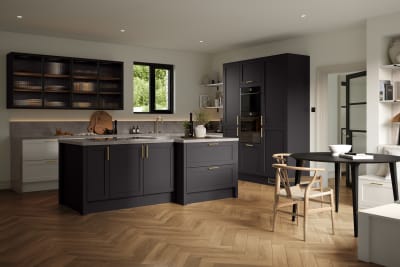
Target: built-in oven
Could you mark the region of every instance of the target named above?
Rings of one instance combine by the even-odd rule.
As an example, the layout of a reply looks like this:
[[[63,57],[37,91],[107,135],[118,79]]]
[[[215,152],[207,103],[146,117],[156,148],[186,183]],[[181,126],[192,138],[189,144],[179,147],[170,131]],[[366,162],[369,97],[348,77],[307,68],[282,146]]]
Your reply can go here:
[[[261,143],[263,127],[262,123],[261,106],[261,87],[242,87],[240,90],[240,109],[239,140],[240,142],[249,143]]]

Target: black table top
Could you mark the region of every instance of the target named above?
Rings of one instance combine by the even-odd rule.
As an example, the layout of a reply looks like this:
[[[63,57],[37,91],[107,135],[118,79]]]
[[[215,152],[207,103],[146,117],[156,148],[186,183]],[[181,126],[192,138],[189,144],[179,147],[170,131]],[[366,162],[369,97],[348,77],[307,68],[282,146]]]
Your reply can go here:
[[[400,156],[389,155],[385,154],[376,154],[368,153],[375,157],[372,159],[347,159],[342,157],[336,156],[332,156],[331,152],[308,152],[304,153],[295,153],[291,154],[291,157],[297,160],[301,160],[321,162],[327,162],[352,163],[387,163],[396,162],[400,161]]]

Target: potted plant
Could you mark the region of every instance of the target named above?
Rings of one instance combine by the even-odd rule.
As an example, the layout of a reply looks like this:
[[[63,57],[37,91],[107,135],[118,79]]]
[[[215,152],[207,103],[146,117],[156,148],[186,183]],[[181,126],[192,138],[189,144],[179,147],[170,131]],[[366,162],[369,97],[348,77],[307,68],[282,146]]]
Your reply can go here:
[[[202,111],[200,111],[195,113],[196,115],[196,121],[197,125],[195,129],[195,134],[196,138],[204,138],[206,135],[206,131],[205,124],[209,123],[208,122],[208,117],[206,113]]]
[[[184,137],[189,137],[190,129],[191,125],[189,121],[184,121],[183,123],[184,133]]]

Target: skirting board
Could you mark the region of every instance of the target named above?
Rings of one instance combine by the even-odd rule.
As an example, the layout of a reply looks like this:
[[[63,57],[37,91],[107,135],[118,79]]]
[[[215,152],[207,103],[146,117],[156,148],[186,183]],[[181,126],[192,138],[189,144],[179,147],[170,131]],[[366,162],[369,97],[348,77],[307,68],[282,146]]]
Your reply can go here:
[[[11,189],[11,186],[10,181],[0,181],[0,190],[4,190]]]

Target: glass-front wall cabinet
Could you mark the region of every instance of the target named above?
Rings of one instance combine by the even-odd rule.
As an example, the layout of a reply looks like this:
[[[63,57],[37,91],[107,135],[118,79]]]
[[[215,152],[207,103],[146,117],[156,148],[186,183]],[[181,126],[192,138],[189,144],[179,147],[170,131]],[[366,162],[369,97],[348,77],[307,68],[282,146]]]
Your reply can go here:
[[[7,108],[54,109],[123,109],[123,62],[53,56],[28,54],[11,52],[7,56]]]

